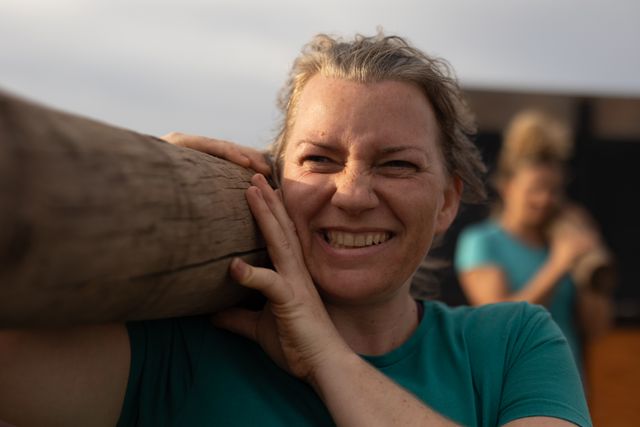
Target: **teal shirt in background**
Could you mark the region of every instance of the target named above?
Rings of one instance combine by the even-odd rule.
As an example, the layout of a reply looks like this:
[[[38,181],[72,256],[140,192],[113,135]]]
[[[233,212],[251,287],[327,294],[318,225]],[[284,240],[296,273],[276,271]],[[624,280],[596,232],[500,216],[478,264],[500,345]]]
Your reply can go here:
[[[591,426],[580,379],[565,338],[544,309],[525,303],[504,303],[475,308],[465,307],[451,308],[437,302],[424,302],[424,315],[417,329],[403,345],[385,355],[363,358],[440,413],[465,426],[497,426],[522,417],[549,416],[564,419],[581,426]],[[242,337],[212,327],[206,316],[128,323],[132,354],[130,377],[118,426],[333,426],[334,422],[323,403],[307,384],[294,378],[276,366],[257,344]]]
[[[508,234],[495,220],[488,220],[482,223],[470,226],[461,233],[457,243],[454,264],[457,271],[462,272],[483,266],[493,265],[502,269],[506,276],[511,291],[521,290],[535,275],[547,261],[549,257],[549,249],[545,247],[533,247]],[[568,273],[556,287],[547,308],[567,339],[571,347],[577,363],[581,368],[582,352],[575,317],[576,291],[573,282]]]

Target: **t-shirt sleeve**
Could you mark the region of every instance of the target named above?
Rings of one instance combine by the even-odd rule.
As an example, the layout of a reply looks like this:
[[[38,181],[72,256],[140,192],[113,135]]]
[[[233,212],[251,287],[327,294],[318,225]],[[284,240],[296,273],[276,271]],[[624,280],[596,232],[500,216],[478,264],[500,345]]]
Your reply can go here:
[[[455,252],[454,263],[455,269],[459,272],[467,271],[478,267],[496,264],[496,260],[493,240],[485,231],[477,226],[472,226],[461,233],[458,239]]]
[[[168,319],[127,323],[127,327],[130,339],[131,353],[131,363],[128,383],[124,403],[117,427],[132,426],[162,426],[169,425],[170,421],[180,409],[182,403],[192,384],[204,336],[205,328],[208,324],[206,318],[194,317],[190,318]]]
[[[547,311],[538,306],[522,303],[522,316],[517,322],[521,326],[511,328],[510,342],[506,356],[502,396],[498,417],[500,426],[516,419],[535,416],[545,416],[563,419],[580,426],[592,426],[580,377],[568,344],[562,333]]]

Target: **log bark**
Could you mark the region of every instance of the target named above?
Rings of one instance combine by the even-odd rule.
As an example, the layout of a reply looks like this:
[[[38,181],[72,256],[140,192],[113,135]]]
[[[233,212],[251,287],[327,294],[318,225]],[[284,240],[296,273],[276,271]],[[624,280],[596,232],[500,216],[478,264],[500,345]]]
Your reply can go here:
[[[174,146],[156,138],[40,106],[0,92],[0,327],[20,327],[159,318],[212,312],[234,304],[246,296],[246,291],[229,279],[227,269],[232,256],[240,256],[254,264],[267,263],[266,252],[244,197],[252,172],[226,161],[188,149]]]

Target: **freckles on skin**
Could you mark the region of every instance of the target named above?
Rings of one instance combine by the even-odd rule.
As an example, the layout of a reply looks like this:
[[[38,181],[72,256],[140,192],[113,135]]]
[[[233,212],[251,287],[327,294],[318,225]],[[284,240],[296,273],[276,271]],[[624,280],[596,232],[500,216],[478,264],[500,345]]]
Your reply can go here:
[[[431,105],[418,88],[410,84],[392,81],[364,84],[315,76],[307,84],[300,97],[296,116],[284,154],[282,174],[282,189],[285,205],[297,229],[305,258],[312,276],[325,295],[348,299],[387,298],[397,293],[412,274],[431,244],[434,234],[447,226],[438,218],[444,204],[444,194],[447,180],[438,142],[439,129]],[[391,239],[373,247],[337,248],[329,241],[325,230],[357,237],[381,231],[389,233]]]

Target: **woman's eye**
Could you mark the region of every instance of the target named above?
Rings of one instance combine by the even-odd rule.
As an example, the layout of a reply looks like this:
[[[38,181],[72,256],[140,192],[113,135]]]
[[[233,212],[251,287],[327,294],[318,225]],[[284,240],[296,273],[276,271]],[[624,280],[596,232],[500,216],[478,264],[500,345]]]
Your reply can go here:
[[[332,161],[328,157],[316,155],[311,155],[303,158],[303,162],[320,163],[328,163]]]
[[[326,173],[331,173],[336,172],[341,169],[341,165],[332,158],[320,155],[309,155],[305,156],[301,159],[301,163],[309,172]]]
[[[407,161],[399,160],[395,160],[391,161],[383,162],[382,167],[396,169],[412,169],[417,170],[418,166],[413,163]]]

